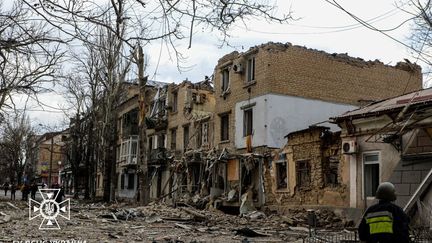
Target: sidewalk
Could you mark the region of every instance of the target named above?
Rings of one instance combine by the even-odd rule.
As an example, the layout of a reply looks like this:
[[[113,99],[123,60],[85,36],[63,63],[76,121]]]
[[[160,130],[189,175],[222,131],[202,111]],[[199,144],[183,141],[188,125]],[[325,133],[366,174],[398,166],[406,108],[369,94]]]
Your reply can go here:
[[[0,199],[6,199],[10,200],[11,198],[11,192],[9,189],[7,192],[7,196],[5,196],[5,194],[4,190],[0,190]],[[15,200],[17,201],[22,199],[22,192],[20,191],[16,191],[15,194]],[[42,199],[42,198],[38,191],[36,194],[36,201],[41,201]],[[31,198],[30,196],[29,194],[29,198]]]

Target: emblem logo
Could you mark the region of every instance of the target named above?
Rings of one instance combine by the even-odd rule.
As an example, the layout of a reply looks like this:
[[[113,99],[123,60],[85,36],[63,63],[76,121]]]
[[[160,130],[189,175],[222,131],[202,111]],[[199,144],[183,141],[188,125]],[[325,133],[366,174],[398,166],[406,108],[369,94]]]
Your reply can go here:
[[[39,189],[39,193],[41,194],[42,198],[41,202],[36,201],[32,199],[29,199],[29,220],[32,220],[40,216],[43,219],[39,227],[40,230],[50,230],[61,229],[57,221],[58,216],[62,217],[70,221],[70,198],[58,203],[56,200],[60,192],[60,189]]]

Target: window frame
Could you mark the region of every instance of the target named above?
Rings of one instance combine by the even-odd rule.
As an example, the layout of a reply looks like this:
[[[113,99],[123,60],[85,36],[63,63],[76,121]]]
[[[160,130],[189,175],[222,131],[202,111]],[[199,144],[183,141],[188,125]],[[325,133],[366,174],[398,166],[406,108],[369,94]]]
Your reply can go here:
[[[135,174],[131,173],[129,174],[127,174],[127,183],[128,181],[126,189],[131,190],[133,190],[135,185]]]
[[[173,128],[171,129],[170,130],[170,137],[171,135],[170,148],[172,150],[176,150],[177,148],[177,128]]]
[[[172,112],[174,113],[178,111],[178,91],[173,91],[172,93],[173,97],[172,108]]]
[[[296,182],[296,188],[301,189],[307,189],[311,187],[312,183],[312,171],[310,159],[299,159],[301,160],[296,160],[295,164]],[[298,182],[301,182],[298,175],[299,175],[301,171],[307,171],[308,177],[309,178],[308,185],[303,185],[300,183]],[[299,169],[298,166],[299,163],[306,163],[306,169]]]
[[[228,91],[230,86],[230,72],[229,67],[226,67],[221,70],[221,91],[224,92]]]
[[[275,161],[276,181],[276,190],[279,191],[284,191],[288,190],[289,186],[288,175],[288,161],[286,160],[278,160],[276,161]],[[280,173],[279,175],[279,170],[278,166],[281,164],[285,164],[285,168],[286,186],[284,187],[279,187],[279,179]]]
[[[378,164],[378,186],[381,182],[381,170],[382,172],[381,163],[381,151],[367,151],[360,154],[362,155],[361,159],[362,165],[362,195],[364,199],[373,199],[376,197],[374,196],[367,196],[365,190],[365,165],[368,164]],[[378,159],[377,161],[369,162],[365,162],[365,156],[368,155],[372,155],[370,154],[374,154],[378,155]]]
[[[243,137],[246,137],[250,135],[253,135],[253,107],[249,107],[251,108],[245,109],[243,111]],[[246,120],[247,118],[251,120],[248,123]],[[250,113],[250,115],[246,115],[249,113]]]
[[[256,65],[255,56],[252,56],[248,58],[246,62],[247,63],[246,68],[246,83],[249,83],[254,82],[256,77],[255,78],[256,70]]]
[[[229,135],[229,114],[227,113],[220,115],[220,132],[221,130],[220,137],[220,142],[229,141],[230,136]],[[226,128],[226,132],[225,134],[224,131],[224,121],[226,117],[226,124],[227,122]],[[226,134],[226,138],[224,135]]]
[[[183,150],[186,151],[189,145],[190,141],[190,125],[188,124],[183,126]],[[187,135],[186,133],[187,130]]]

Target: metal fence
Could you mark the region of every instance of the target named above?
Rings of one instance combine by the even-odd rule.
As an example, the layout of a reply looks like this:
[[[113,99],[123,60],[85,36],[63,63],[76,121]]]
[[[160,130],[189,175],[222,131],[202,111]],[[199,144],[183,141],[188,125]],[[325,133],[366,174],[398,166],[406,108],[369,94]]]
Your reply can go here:
[[[313,235],[308,237],[303,240],[304,243],[353,243],[360,242],[358,238],[357,232],[338,232],[340,233],[331,232],[317,231],[312,234]]]
[[[336,232],[320,231],[313,231],[311,236],[303,239],[303,243],[355,243],[360,242],[358,236],[357,232],[351,232],[345,231],[337,233]],[[410,230],[411,242],[414,243],[432,243],[432,231],[428,228],[416,228]]]

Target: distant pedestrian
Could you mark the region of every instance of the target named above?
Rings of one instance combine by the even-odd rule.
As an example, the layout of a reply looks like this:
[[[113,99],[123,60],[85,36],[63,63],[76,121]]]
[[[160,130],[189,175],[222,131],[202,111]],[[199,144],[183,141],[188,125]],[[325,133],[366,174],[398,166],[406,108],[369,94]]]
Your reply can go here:
[[[61,187],[58,186],[56,187],[60,189],[58,192],[56,199],[55,199],[57,203],[61,203],[62,202],[65,195],[64,192],[64,188],[63,186]]]
[[[28,195],[30,192],[30,186],[27,184],[23,184],[21,188],[22,195],[22,199],[23,201],[27,201],[28,199]]]
[[[11,184],[11,200],[15,200],[16,185],[15,184]]]
[[[5,182],[4,185],[5,196],[7,196],[7,192],[9,188],[9,186],[8,182]]]
[[[34,201],[35,200],[37,189],[38,191],[38,187],[36,183],[33,183],[31,187],[31,197]]]
[[[409,235],[409,218],[400,207],[392,203],[392,202],[396,200],[395,188],[393,184],[389,182],[384,182],[379,185],[376,192],[376,197],[379,201],[378,203],[368,208],[365,213],[359,226],[359,237],[362,242],[373,243],[391,243],[395,242],[402,243],[406,243],[410,242]]]

